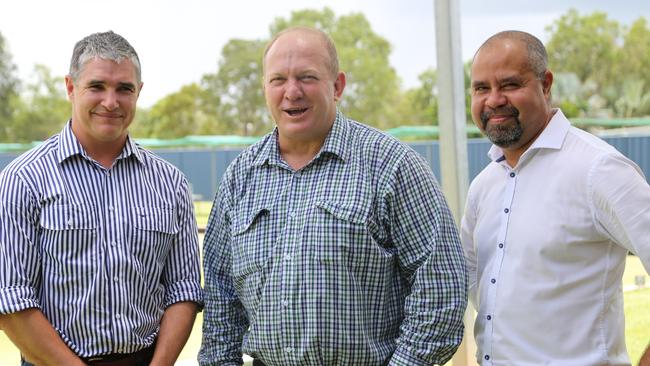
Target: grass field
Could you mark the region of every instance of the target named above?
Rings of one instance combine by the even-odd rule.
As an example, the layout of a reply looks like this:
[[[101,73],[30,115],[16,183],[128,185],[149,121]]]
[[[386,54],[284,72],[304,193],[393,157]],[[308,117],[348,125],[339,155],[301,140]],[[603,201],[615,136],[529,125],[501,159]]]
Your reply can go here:
[[[625,292],[626,342],[633,365],[637,364],[641,354],[650,340],[650,312],[647,305],[650,304],[650,287]],[[197,365],[196,358],[201,342],[201,334],[202,314],[198,314],[191,336],[180,356],[177,366],[184,366]],[[646,286],[650,286],[650,280],[639,259],[633,256],[628,256],[623,282],[624,288],[634,285],[635,276],[645,276]],[[0,332],[0,360],[2,365],[19,365],[19,353],[3,332]],[[211,202],[199,202],[195,207],[196,214],[199,227],[205,227],[211,206]]]

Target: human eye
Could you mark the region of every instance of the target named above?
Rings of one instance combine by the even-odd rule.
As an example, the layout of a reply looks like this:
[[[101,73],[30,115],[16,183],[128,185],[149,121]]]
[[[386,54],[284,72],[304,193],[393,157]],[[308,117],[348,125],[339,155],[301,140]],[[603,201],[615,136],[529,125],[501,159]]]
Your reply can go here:
[[[302,76],[301,75],[301,79],[307,81],[314,81],[318,80],[318,77],[315,75],[311,74],[307,74]]]
[[[487,92],[489,88],[487,86],[483,85],[476,85],[472,87],[472,90],[474,94],[481,94]]]
[[[520,82],[516,80],[505,80],[505,81],[501,83],[501,89],[506,90],[513,90],[517,89],[522,86],[521,82]]]
[[[286,79],[285,77],[281,76],[274,76],[269,79],[269,84],[274,85],[279,85],[283,83]]]
[[[89,83],[86,87],[92,91],[100,91],[104,89],[104,85],[101,83]]]
[[[125,93],[134,93],[135,91],[135,87],[132,85],[121,85],[117,88],[118,92]]]

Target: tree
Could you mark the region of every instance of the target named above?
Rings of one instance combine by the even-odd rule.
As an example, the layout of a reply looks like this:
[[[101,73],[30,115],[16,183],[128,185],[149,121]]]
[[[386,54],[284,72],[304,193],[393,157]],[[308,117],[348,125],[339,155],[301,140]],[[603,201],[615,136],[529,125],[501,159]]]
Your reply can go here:
[[[421,73],[418,77],[420,86],[406,90],[399,105],[398,113],[402,116],[409,116],[400,122],[403,125],[438,125],[438,101],[437,78],[437,73],[435,69],[431,68]]]
[[[260,40],[250,40],[232,39],[222,48],[222,56],[217,74],[204,75],[203,84],[208,94],[212,94],[213,100],[219,100],[215,107],[215,119],[219,120],[223,125],[229,127],[231,131],[245,136],[264,134],[272,129],[272,121],[266,112],[261,80],[262,70],[261,59],[265,42]]]
[[[168,95],[161,99],[147,111],[138,111],[139,118],[134,122],[131,131],[134,136],[144,137],[173,138],[205,133],[210,134],[218,132],[215,119],[207,116],[205,110],[206,90],[194,83],[182,87],[179,91]]]
[[[12,57],[8,50],[5,40],[0,32],[0,141],[8,141],[8,133],[7,129],[10,124],[12,117],[12,103],[15,103],[15,100],[18,95],[17,90],[19,86],[19,82],[14,75],[16,68],[12,61]]]
[[[646,86],[650,86],[650,30],[646,19],[642,17],[633,23],[627,31],[624,37],[624,42],[620,52],[619,62],[620,68],[619,75],[627,75],[629,79],[636,80],[643,80]]]
[[[53,77],[49,68],[43,65],[36,65],[31,80],[27,85],[21,99],[15,97],[12,102],[13,118],[6,126],[7,138],[13,142],[27,142],[43,140],[60,130],[70,116],[71,107],[67,100],[63,77]]]
[[[608,85],[615,75],[612,71],[616,60],[617,44],[620,32],[619,23],[608,19],[606,13],[595,12],[590,15],[582,16],[574,9],[573,8],[545,29],[551,34],[550,41],[546,44],[551,69],[557,72],[575,73],[582,83],[591,78],[601,86]]]

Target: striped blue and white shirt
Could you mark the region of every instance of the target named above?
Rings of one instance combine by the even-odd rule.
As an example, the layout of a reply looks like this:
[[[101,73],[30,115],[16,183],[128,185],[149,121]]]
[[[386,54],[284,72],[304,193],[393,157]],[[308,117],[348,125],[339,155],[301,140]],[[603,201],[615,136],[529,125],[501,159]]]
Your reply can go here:
[[[241,365],[243,352],[270,365],[414,365],[445,364],[461,342],[466,304],[466,273],[463,255],[455,223],[430,168],[416,152],[383,133],[348,119],[339,113],[320,153],[305,167],[295,172],[280,158],[275,131],[244,152],[229,166],[215,200],[204,242],[205,299],[203,341],[199,359],[201,365]]]
[[[0,175],[0,313],[7,314],[30,308],[40,309],[72,350],[83,357],[112,353],[131,353],[151,345],[157,336],[162,315],[167,306],[182,301],[202,303],[197,232],[188,182],[178,169],[135,144],[130,138],[112,167],[107,170],[88,156],[74,135],[69,121],[62,132],[22,155],[6,167]]]

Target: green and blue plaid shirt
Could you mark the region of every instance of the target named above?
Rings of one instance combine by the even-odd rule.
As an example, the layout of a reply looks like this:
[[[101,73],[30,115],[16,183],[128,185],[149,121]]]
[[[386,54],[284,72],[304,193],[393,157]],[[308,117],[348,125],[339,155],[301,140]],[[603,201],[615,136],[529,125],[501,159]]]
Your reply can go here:
[[[456,227],[444,198],[428,165],[416,152],[381,132],[348,119],[339,113],[321,151],[310,163],[296,172],[281,159],[275,131],[244,151],[228,168],[216,197],[204,241],[205,299],[203,342],[199,356],[200,365],[241,365],[243,352],[270,365],[420,365],[443,364],[451,358],[461,341],[463,332],[463,316],[466,306],[466,270]]]

